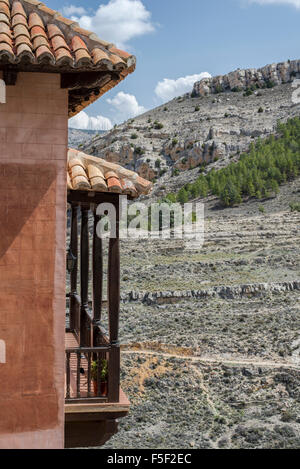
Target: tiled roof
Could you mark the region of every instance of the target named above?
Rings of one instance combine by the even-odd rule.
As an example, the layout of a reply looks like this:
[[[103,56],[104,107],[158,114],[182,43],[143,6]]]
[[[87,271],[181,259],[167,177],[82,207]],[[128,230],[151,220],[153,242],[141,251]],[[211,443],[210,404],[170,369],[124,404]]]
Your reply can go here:
[[[119,165],[108,162],[100,158],[87,155],[77,150],[69,149],[68,154],[68,189],[75,190],[101,192],[110,192],[128,195],[135,198],[141,195],[150,193],[152,189],[152,183],[142,178],[136,173],[126,169]]]
[[[74,21],[66,19],[59,13],[47,7],[37,0],[0,0],[0,67],[14,65],[18,70],[27,71],[41,71],[66,73],[77,71],[112,72],[101,89],[96,90],[94,96],[90,94],[82,106],[74,106],[69,115],[74,115],[124,78],[135,69],[135,57],[121,50],[117,49],[114,45],[100,39],[93,33],[82,28]]]

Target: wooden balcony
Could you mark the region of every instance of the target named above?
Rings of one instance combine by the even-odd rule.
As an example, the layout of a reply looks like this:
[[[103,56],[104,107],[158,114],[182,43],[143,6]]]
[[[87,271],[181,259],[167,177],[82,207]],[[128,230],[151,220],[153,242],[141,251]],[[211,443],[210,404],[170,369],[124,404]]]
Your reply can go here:
[[[127,398],[120,387],[118,402],[111,402],[109,398],[109,375],[104,382],[100,375],[95,389],[95,383],[92,378],[91,362],[97,358],[99,362],[104,355],[109,363],[109,355],[110,349],[109,345],[95,348],[87,348],[79,347],[75,333],[70,332],[66,332],[65,337],[66,360],[65,413],[65,443],[66,447],[100,446],[118,431],[118,419],[126,416],[129,412],[130,404]]]
[[[80,197],[80,201],[72,199],[72,191],[67,198],[71,206],[71,235],[69,251],[70,256],[69,260],[70,284],[70,291],[67,295],[69,315],[65,338],[66,362],[65,397],[65,446],[70,447],[99,446],[109,439],[117,431],[118,425],[117,419],[126,416],[129,410],[129,402],[120,388],[120,346],[118,340],[120,284],[120,271],[119,240],[118,236],[109,240],[108,257],[107,295],[108,303],[108,314],[109,332],[105,331],[101,324],[102,304],[103,264],[102,241],[96,234],[96,226],[99,219],[93,210],[96,200],[91,204],[89,195],[84,194]],[[110,200],[115,206],[118,214],[119,196],[112,194]],[[78,216],[79,206],[81,210],[80,237],[80,251],[78,247],[79,221]],[[93,235],[91,241],[89,225],[92,217],[93,223]],[[92,289],[89,288],[89,279],[92,279]],[[89,261],[92,257],[92,267],[90,270]],[[78,266],[80,266],[80,278],[78,278]],[[92,298],[87,294],[93,290]],[[100,193],[98,203],[102,203]]]

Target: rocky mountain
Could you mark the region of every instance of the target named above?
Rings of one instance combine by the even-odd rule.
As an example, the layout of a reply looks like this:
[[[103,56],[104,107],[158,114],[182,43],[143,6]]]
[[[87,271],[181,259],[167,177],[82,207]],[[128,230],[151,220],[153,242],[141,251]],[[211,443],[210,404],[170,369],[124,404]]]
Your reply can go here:
[[[225,75],[212,78],[204,79],[194,84],[192,95],[195,96],[205,96],[226,91],[233,91],[252,90],[252,87],[261,89],[270,88],[277,85],[288,83],[300,77],[300,60],[289,61],[276,64],[267,65],[259,69],[255,69],[237,70]]]
[[[104,135],[97,136],[83,146],[83,150],[90,154],[104,158],[110,161],[119,163],[137,171],[141,176],[151,180],[158,179],[163,184],[173,176],[172,181],[177,186],[177,178],[179,174],[203,164],[219,167],[227,165],[232,159],[238,159],[241,152],[248,150],[250,143],[259,137],[265,137],[275,132],[278,120],[284,122],[289,118],[299,116],[300,104],[292,100],[295,89],[293,80],[299,76],[300,60],[280,64],[267,66],[259,70],[239,70],[223,77],[218,77],[196,83],[193,92],[177,98],[138,117],[125,122]],[[186,182],[194,176],[190,170],[182,179]]]
[[[96,136],[100,136],[106,133],[104,131],[96,130],[81,130],[77,129],[69,128],[68,132],[69,140],[69,146],[76,149],[80,147],[80,148]]]

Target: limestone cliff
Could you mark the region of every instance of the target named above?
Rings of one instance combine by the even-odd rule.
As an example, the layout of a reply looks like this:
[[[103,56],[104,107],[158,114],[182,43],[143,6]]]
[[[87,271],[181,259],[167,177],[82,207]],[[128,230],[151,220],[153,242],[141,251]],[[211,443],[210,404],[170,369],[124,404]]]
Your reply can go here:
[[[270,88],[277,85],[291,82],[295,78],[300,77],[300,60],[288,61],[276,64],[270,64],[258,69],[239,69],[228,74],[211,78],[205,78],[195,83],[192,94],[194,96],[206,96],[217,93],[227,91],[240,91],[255,88]]]

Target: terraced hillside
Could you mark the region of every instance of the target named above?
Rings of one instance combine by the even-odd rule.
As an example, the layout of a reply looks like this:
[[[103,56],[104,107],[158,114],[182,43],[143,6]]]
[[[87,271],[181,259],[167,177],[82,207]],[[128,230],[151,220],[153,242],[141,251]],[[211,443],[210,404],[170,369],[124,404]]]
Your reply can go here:
[[[300,212],[290,212],[289,203],[300,199],[300,178],[281,188],[278,197],[263,202],[253,201],[239,207],[216,210],[213,198],[206,199],[206,234],[203,248],[195,251],[183,246],[180,241],[122,241],[122,289],[124,301],[121,308],[122,384],[132,403],[130,415],[120,423],[120,432],[106,444],[106,448],[299,448],[300,444],[300,248]]]

